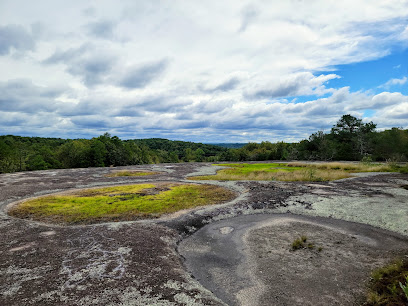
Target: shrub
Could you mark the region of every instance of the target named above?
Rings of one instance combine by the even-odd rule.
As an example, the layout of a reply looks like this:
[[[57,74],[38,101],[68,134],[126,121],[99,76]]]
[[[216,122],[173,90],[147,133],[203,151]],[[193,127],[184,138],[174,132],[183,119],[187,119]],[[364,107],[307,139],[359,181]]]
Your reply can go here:
[[[372,272],[372,280],[369,287],[369,291],[367,297],[366,305],[406,305],[408,297],[408,259],[398,259],[385,266],[377,269]],[[406,284],[402,283],[406,281]]]

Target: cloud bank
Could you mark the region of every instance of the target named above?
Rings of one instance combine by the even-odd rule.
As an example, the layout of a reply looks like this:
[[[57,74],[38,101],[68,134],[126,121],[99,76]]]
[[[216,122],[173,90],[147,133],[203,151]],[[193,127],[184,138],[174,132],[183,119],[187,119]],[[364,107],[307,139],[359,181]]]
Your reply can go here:
[[[349,84],[340,67],[383,59],[407,50],[408,2],[395,0],[383,1],[254,1],[241,5],[231,1],[186,2],[176,1],[165,3],[99,1],[94,7],[82,2],[44,1],[40,3],[5,0],[0,6],[0,64],[3,68],[0,72],[0,133],[34,136],[93,137],[108,131],[123,138],[158,137],[205,142],[297,141],[318,130],[328,130],[343,114],[348,113],[376,122],[380,128],[399,127],[408,128],[407,67],[405,62],[388,64],[393,73],[386,76],[378,70],[378,79],[369,73],[370,87],[354,80]]]

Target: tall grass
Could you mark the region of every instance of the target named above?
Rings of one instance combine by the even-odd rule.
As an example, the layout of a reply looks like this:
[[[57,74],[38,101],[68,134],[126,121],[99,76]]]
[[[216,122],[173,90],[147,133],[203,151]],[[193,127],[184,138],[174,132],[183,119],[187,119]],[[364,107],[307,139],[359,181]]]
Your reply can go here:
[[[217,175],[197,177],[191,178],[197,180],[247,180],[266,181],[272,180],[283,181],[312,181],[316,182],[321,181],[328,181],[340,179],[350,177],[350,174],[345,171],[330,171],[318,169],[312,169],[306,168],[306,169],[291,171],[284,171],[270,172],[256,171],[250,172],[246,174],[236,173],[229,171],[219,171]]]
[[[265,163],[245,164],[222,164],[230,168],[219,170],[216,175],[192,177],[191,179],[202,180],[263,180],[267,181],[271,180],[284,181],[310,181],[314,182],[323,181],[331,181],[351,177],[351,173],[362,172],[403,172],[405,168],[396,164],[350,163],[337,162],[325,163],[312,163],[293,162],[282,164]]]
[[[353,173],[354,172],[395,172],[399,170],[404,168],[392,163],[347,163],[341,162],[319,163],[311,163],[293,162],[286,165],[289,167],[303,167],[320,169],[325,170],[341,170]]]

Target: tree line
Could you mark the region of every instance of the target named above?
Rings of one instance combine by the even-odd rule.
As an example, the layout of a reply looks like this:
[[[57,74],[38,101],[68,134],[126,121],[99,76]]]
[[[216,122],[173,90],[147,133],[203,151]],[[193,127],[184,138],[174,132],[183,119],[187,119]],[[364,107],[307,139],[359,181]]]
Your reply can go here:
[[[91,139],[77,139],[73,140],[67,139],[32,137],[25,137],[9,135],[0,137],[0,173],[33,170],[43,170],[50,169],[119,166],[159,163],[173,163],[195,161],[217,161],[216,156],[228,149],[219,146],[163,139],[122,140],[116,136],[107,133]]]
[[[363,123],[362,120],[350,115],[343,115],[339,121],[332,127],[329,133],[319,131],[310,135],[308,139],[303,140],[298,143],[286,143],[282,142],[274,143],[269,142],[255,143],[250,143],[239,149],[231,150],[221,154],[221,160],[227,160],[242,161],[251,160],[255,161],[268,160],[310,160],[333,161],[358,161],[362,160],[371,161],[382,161],[405,162],[408,160],[408,131],[401,128],[394,128],[382,131],[376,131],[376,126],[373,122]]]
[[[401,128],[394,128],[382,131],[376,131],[376,126],[373,122],[363,123],[361,119],[345,114],[332,128],[328,134],[321,131],[314,133],[308,138],[297,143],[288,143],[282,142],[272,143],[267,141],[260,143],[249,143],[240,148],[227,148],[216,145],[179,141],[155,138],[151,139],[123,140],[107,133],[91,139],[68,139],[12,136],[0,136],[0,173],[33,170],[134,165],[158,163],[198,162],[233,161],[292,160],[320,160],[325,161],[342,160],[351,161],[355,160],[390,161],[408,161],[408,131]]]

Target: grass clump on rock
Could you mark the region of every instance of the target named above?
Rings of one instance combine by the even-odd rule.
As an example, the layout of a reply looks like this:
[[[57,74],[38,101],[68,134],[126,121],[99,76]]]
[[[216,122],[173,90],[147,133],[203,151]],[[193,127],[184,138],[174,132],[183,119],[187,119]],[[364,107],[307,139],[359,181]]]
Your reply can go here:
[[[398,259],[387,265],[373,271],[371,277],[372,279],[369,286],[369,291],[367,295],[367,302],[363,305],[408,305],[408,290],[404,293],[404,287],[408,286],[408,258],[403,259]]]
[[[307,236],[303,235],[298,238],[297,238],[293,241],[291,246],[291,250],[294,251],[301,249],[307,249],[311,250],[315,249],[315,244],[310,242],[308,244],[307,241],[308,240]],[[316,251],[320,252],[324,249],[322,247],[318,247]]]
[[[303,235],[299,238],[295,239],[292,243],[292,250],[297,250],[303,248],[305,248],[305,244],[307,240],[307,237]]]
[[[16,217],[31,219],[46,222],[69,224],[87,224],[100,222],[133,220],[159,217],[164,214],[174,213],[180,210],[201,206],[215,204],[229,200],[235,196],[233,192],[222,187],[204,184],[154,183],[156,184],[141,184],[99,188],[80,190],[69,193],[46,196],[28,200],[16,205],[10,209],[9,214]]]
[[[216,175],[201,176],[191,177],[191,179],[198,180],[256,180],[267,181],[271,180],[282,181],[309,181],[314,182],[329,181],[351,177],[351,173],[362,172],[397,172],[401,170],[392,165],[386,164],[349,163],[341,163],[337,162],[329,163],[309,163],[294,162],[290,163],[258,163],[250,164],[246,163],[224,164],[219,164],[228,168],[219,170]]]

